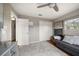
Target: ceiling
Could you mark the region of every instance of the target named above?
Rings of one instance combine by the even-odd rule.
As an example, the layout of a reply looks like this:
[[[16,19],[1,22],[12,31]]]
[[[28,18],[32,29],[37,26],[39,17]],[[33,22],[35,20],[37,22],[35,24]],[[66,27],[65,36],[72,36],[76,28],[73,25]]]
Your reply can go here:
[[[59,7],[59,11],[58,12],[54,11],[54,9],[53,8],[49,8],[48,6],[41,8],[37,8],[37,6],[38,6],[42,3],[13,3],[11,4],[14,9],[18,15],[22,16],[26,16],[37,17],[45,19],[54,19],[62,16],[73,11],[78,9],[79,8],[79,4],[77,3],[57,3],[58,7]],[[42,16],[39,16],[39,14],[42,14]]]

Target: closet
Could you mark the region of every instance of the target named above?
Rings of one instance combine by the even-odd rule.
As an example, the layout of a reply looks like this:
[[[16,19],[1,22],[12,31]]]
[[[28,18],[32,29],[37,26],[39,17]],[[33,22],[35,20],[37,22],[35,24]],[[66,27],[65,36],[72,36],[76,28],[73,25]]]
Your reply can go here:
[[[20,19],[19,17],[17,21],[16,19],[16,34],[17,44],[20,45],[28,45],[29,43],[29,26],[28,28],[29,24],[29,20],[27,19]]]
[[[30,20],[29,23],[29,43],[32,43],[39,42],[39,21],[34,20]]]
[[[43,41],[50,40],[50,35],[51,37],[53,33],[52,28],[52,22],[50,21],[34,20],[26,19],[18,18],[16,21],[16,38],[19,46],[20,45],[26,45],[38,42]]]
[[[53,34],[53,28],[52,24],[53,26],[52,22],[48,21],[41,21],[43,20],[39,21],[39,37],[40,41],[43,41],[50,40],[50,36],[54,35]]]

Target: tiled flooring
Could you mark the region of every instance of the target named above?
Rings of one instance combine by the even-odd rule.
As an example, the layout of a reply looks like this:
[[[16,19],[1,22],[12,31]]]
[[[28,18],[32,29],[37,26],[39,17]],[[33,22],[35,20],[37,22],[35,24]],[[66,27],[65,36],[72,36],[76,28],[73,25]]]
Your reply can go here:
[[[42,42],[40,42],[28,45],[19,47],[18,52],[19,50],[19,56],[67,56],[67,54],[57,48],[49,43],[50,42],[44,41]]]

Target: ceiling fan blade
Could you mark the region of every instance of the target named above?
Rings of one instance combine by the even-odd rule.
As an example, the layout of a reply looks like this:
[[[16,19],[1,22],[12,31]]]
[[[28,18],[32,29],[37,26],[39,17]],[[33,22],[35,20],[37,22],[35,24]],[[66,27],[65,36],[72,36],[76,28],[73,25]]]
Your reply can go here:
[[[53,8],[57,13],[59,10],[59,9],[56,3],[55,2],[55,6]]]
[[[49,5],[51,3],[46,3],[48,4],[44,4],[36,7],[39,8],[44,7]]]

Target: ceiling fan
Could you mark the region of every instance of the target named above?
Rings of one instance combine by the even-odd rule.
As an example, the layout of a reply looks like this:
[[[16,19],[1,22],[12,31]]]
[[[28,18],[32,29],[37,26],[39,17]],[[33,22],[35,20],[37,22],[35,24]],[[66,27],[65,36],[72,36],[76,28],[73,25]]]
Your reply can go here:
[[[59,10],[59,9],[56,3],[45,3],[47,4],[43,4],[36,7],[39,8],[40,8],[48,6],[49,8],[53,8],[57,13]]]

